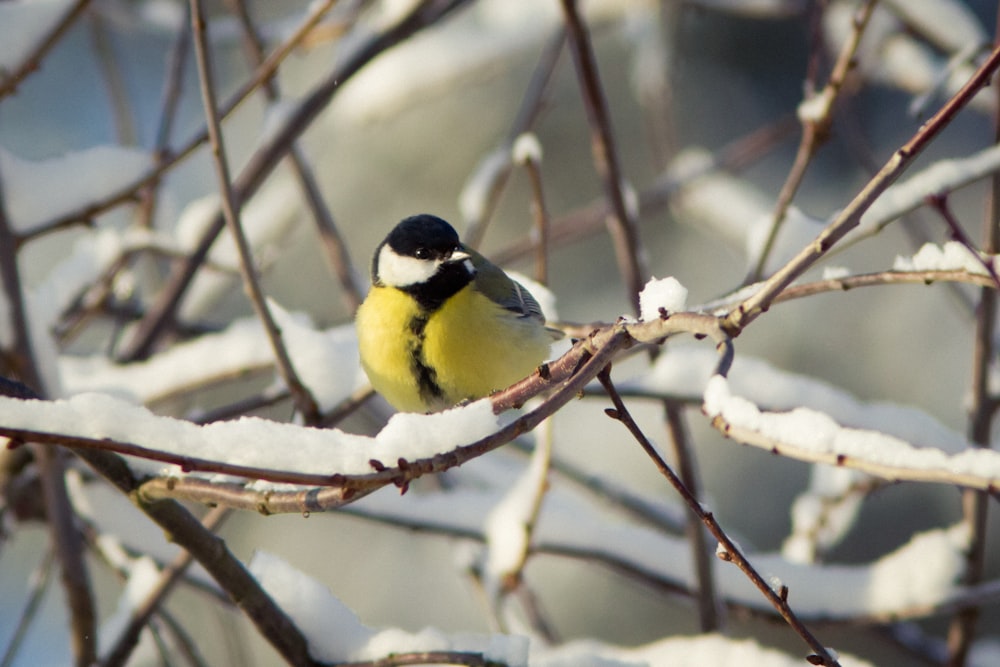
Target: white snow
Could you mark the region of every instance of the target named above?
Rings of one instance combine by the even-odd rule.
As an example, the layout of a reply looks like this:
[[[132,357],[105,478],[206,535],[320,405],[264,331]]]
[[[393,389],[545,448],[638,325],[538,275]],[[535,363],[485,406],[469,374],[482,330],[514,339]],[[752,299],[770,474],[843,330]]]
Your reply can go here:
[[[710,665],[717,667],[753,666],[758,667],[799,667],[805,663],[800,655],[791,655],[763,646],[752,639],[739,639],[717,634],[671,637],[637,647],[622,647],[604,644],[593,640],[573,640],[557,648],[532,650],[532,667],[649,667],[658,666],[683,667],[704,667]],[[840,660],[842,667],[873,667],[871,663],[845,654]]]
[[[351,610],[338,599],[321,583],[294,568],[278,557],[258,550],[249,564],[249,569],[272,598],[289,616],[306,637],[312,658],[328,662],[371,660],[393,654],[423,651],[470,651],[484,654],[485,658],[513,665],[527,665],[528,640],[522,637],[498,635],[447,634],[430,627],[414,634],[397,629],[376,630],[365,626]]]
[[[941,246],[931,243],[925,243],[913,257],[896,256],[892,269],[899,271],[939,271],[960,270],[983,275],[987,274],[982,258],[977,257],[968,247],[956,241],[950,241]]]
[[[957,479],[976,488],[986,488],[1000,480],[1000,452],[968,445],[960,452],[951,455],[938,447],[917,447],[897,437],[873,430],[842,427],[827,414],[808,408],[796,408],[788,412],[765,412],[745,398],[733,394],[726,379],[721,376],[713,376],[705,388],[703,409],[709,417],[721,416],[729,426],[753,432],[756,437],[742,438],[746,443],[769,449],[780,447],[783,454],[812,461],[838,462],[892,479],[900,477],[932,481],[953,482]]]
[[[152,156],[144,150],[119,146],[101,145],[40,161],[24,160],[5,150],[0,148],[0,171],[3,175],[5,203],[14,230],[26,233],[39,225],[84,208],[137,182],[152,166]],[[52,183],[59,183],[59,188],[53,188]]]
[[[851,273],[848,268],[840,266],[824,266],[822,273],[822,280],[839,280],[848,277]]]
[[[98,653],[105,656],[116,643],[120,635],[125,629],[135,611],[143,602],[157,585],[160,579],[160,571],[153,559],[147,556],[143,556],[132,560],[127,582],[118,601],[117,609],[102,623],[98,638]]]
[[[0,2],[0,70],[9,72],[19,67],[35,48],[41,39],[52,30],[73,3],[73,0],[15,0],[8,2]]]
[[[351,434],[334,429],[315,429],[250,417],[201,426],[181,420],[155,415],[146,409],[106,395],[89,393],[58,401],[21,401],[0,397],[0,424],[10,427],[96,439],[108,438],[182,456],[205,458],[232,464],[317,474],[365,474],[373,471],[370,461],[374,459],[391,468],[402,458],[411,461],[427,458],[476,441],[495,431],[499,425],[489,400],[483,400],[432,415],[396,414],[375,438]],[[176,467],[154,463],[145,465],[144,469],[177,471]]]
[[[538,442],[529,465],[517,481],[511,485],[502,500],[490,511],[485,520],[486,553],[483,559],[482,574],[487,594],[493,597],[499,593],[506,578],[518,572],[525,562],[529,546],[529,525],[534,522],[536,512],[545,490],[551,448],[544,443]]]
[[[535,134],[527,132],[518,136],[514,142],[511,152],[513,161],[518,164],[525,164],[529,162],[539,163],[542,161],[543,151],[540,142]]]
[[[271,178],[240,210],[240,222],[258,269],[262,272],[275,255],[266,251],[287,242],[294,227],[299,218],[301,197],[292,180],[280,173],[276,178]],[[208,260],[210,265],[223,271],[199,271],[181,304],[180,317],[195,320],[211,312],[220,297],[231,293],[233,287],[239,280],[239,258],[235,242],[226,228],[213,245]],[[186,207],[177,225],[176,236],[181,247],[190,250],[198,243],[203,231],[219,210],[218,197],[212,195],[194,201]]]
[[[901,613],[922,605],[932,604],[954,591],[953,582],[960,571],[966,532],[960,528],[928,531],[872,562],[856,565],[791,563],[778,553],[746,553],[757,570],[779,578],[789,589],[794,609],[806,619],[811,617],[838,618],[884,613]],[[685,538],[624,520],[620,514],[609,513],[605,501],[559,481],[557,476],[547,493],[535,530],[532,547],[538,553],[581,554],[595,560],[618,563],[671,585],[695,587],[690,547]],[[487,537],[483,520],[505,496],[511,473],[497,474],[499,455],[476,460],[487,469],[470,480],[466,465],[455,472],[456,488],[435,493],[373,494],[345,508],[350,513],[393,521],[399,525]],[[757,609],[770,609],[768,602],[737,568],[719,560],[713,563],[720,596]]]
[[[640,316],[643,321],[654,321],[660,318],[661,309],[667,313],[674,313],[685,310],[688,291],[677,279],[670,277],[661,279],[652,278],[648,281],[639,295],[640,307]]]
[[[324,331],[316,330],[306,315],[289,313],[273,300],[269,299],[268,304],[271,314],[282,333],[282,338],[298,377],[310,391],[317,402],[320,409],[325,411],[331,409],[348,396],[358,385],[360,367],[355,330],[351,324]]]
[[[946,52],[956,52],[964,50],[971,44],[982,45],[989,43],[989,37],[977,17],[965,3],[954,0],[884,0],[884,5],[905,21],[907,25]]]

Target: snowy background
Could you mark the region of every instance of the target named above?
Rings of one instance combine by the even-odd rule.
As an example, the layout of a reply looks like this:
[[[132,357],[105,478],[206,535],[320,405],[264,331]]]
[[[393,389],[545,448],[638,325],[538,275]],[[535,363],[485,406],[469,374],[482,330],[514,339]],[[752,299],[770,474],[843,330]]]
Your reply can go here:
[[[675,460],[664,418],[663,397],[682,405],[705,505],[776,591],[787,585],[790,606],[844,665],[936,663],[956,604],[971,599],[983,606],[968,665],[995,665],[1000,651],[996,518],[990,517],[983,584],[960,586],[971,529],[962,519],[962,486],[982,490],[1000,479],[1000,454],[973,450],[968,438],[975,307],[991,275],[924,199],[939,192],[968,236],[978,245],[991,175],[1000,164],[991,126],[997,103],[988,88],[943,132],[840,246],[801,281],[831,281],[894,270],[902,283],[826,292],[778,303],[739,335],[729,378],[711,377],[718,358],[710,342],[671,338],[654,361],[641,354],[616,362],[613,376],[640,426],[670,463]],[[0,397],[0,428],[132,443],[149,451],[130,461],[135,472],[263,494],[293,491],[289,475],[370,474],[371,461],[419,460],[482,439],[511,421],[484,401],[438,416],[395,415],[376,398],[330,429],[304,429],[274,367],[274,355],[240,285],[235,244],[223,233],[179,306],[182,337],[163,340],[149,358],[116,364],[136,329],[128,314],[146,312],[163,288],[172,259],[190,254],[220,206],[211,156],[204,143],[165,173],[151,210],[131,195],[95,214],[87,207],[131,190],[158,162],[157,147],[182,148],[205,124],[193,53],[182,62],[176,114],[164,136],[162,119],[172,52],[187,21],[183,2],[16,0],[0,4],[0,220],[23,244],[0,255],[19,274],[39,384],[51,402],[30,404]],[[218,532],[306,636],[317,660],[372,660],[397,651],[475,651],[510,665],[803,664],[809,649],[735,566],[710,556],[721,610],[714,631],[706,631],[683,503],[622,426],[604,415],[608,400],[597,384],[532,435],[439,475],[416,480],[403,496],[392,485],[334,511],[277,514],[234,511]],[[297,142],[352,259],[352,282],[365,290],[370,252],[396,221],[417,211],[442,215],[463,231],[485,210],[491,168],[537,156],[548,212],[569,233],[551,238],[547,293],[536,294],[562,322],[608,322],[634,311],[600,215],[587,213],[603,196],[571,54],[564,48],[531,129],[540,149],[523,141],[513,157],[508,136],[537,66],[562,20],[559,1],[478,0],[382,55],[342,86]],[[643,296],[641,320],[655,319],[658,308],[713,311],[759,261],[779,191],[793,164],[801,119],[823,114],[816,100],[803,104],[804,81],[816,57],[820,88],[845,40],[858,2],[832,2],[818,19],[804,2],[597,0],[584,3],[631,208],[644,201],[637,223],[651,282]],[[877,9],[867,26],[827,142],[813,158],[765,267],[771,273],[812,239],[985,58],[996,18],[994,2],[893,1]],[[351,296],[331,270],[294,170],[283,162],[240,213],[294,367],[324,414],[363,388],[350,318]],[[178,549],[119,493],[75,463],[66,475],[70,497],[86,533],[102,655]],[[279,67],[277,101],[254,92],[223,124],[231,171],[241,174],[323,80],[415,2],[340,2]],[[15,484],[6,477],[0,544],[0,643],[14,665],[63,665],[71,660],[67,613],[44,523],[13,508]],[[196,564],[166,603],[209,664],[281,664],[279,658]],[[532,187],[526,169],[513,168],[479,248],[529,277],[537,268],[518,244],[531,236]],[[221,101],[250,76],[240,24],[226,3],[208,3],[210,46]],[[317,3],[247,3],[268,52],[289,38]],[[185,663],[175,634],[162,629],[164,649],[147,632],[129,664]],[[0,297],[0,362],[9,377],[19,333],[9,283]],[[28,76],[9,85],[46,33],[86,3]],[[260,470],[249,485],[230,470],[182,472],[182,456]],[[204,423],[247,398],[262,398],[246,420]],[[84,301],[119,262],[123,264],[91,312]],[[31,465],[16,479],[33,482]]]

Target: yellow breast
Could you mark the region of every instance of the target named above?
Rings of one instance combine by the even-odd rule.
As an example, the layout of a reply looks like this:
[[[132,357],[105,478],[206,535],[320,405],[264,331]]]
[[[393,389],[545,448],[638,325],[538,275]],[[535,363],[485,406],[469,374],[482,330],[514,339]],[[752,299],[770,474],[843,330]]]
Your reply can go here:
[[[356,319],[361,360],[374,388],[399,410],[421,412],[449,407],[463,400],[481,398],[530,374],[549,354],[550,339],[541,322],[520,317],[496,304],[470,286],[449,298],[439,309],[428,315],[422,312],[413,298],[398,289],[374,286],[358,311]]]

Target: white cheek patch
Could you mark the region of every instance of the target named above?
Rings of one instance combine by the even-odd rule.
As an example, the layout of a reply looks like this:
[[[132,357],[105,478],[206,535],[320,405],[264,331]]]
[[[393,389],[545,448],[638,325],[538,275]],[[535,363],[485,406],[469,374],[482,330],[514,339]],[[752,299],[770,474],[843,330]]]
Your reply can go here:
[[[413,257],[399,255],[391,249],[388,245],[384,245],[379,252],[378,265],[378,277],[384,285],[395,287],[403,287],[427,281],[436,273],[440,265],[440,261],[420,260]]]

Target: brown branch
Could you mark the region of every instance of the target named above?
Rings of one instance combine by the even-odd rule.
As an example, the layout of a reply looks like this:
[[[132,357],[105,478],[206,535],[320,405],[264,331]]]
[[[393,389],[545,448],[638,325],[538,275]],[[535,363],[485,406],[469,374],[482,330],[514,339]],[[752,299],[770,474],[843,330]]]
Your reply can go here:
[[[147,624],[154,613],[156,613],[168,594],[181,579],[194,559],[190,552],[183,551],[162,570],[156,585],[147,591],[143,600],[132,608],[128,624],[119,634],[114,645],[108,651],[102,667],[115,667],[126,664],[138,643],[141,631]],[[231,511],[226,508],[213,508],[202,520],[202,526],[208,531],[216,531]]]
[[[560,26],[546,42],[523,97],[520,106],[501,146],[497,150],[508,156],[517,137],[530,130],[541,111],[545,101],[547,92],[565,43],[565,30]],[[465,241],[470,247],[478,248],[481,244],[486,231],[487,224],[497,204],[511,173],[511,160],[505,160],[503,166],[492,174],[483,205],[474,216],[464,221],[466,226],[464,232]],[[492,154],[484,159],[489,163]]]
[[[364,297],[364,291],[344,240],[324,200],[317,181],[304,152],[299,143],[294,142],[289,152],[289,161],[302,190],[316,226],[328,262],[341,287],[341,291],[348,312],[354,313]],[[259,68],[264,62],[264,50],[263,43],[253,24],[244,0],[227,0],[242,26],[249,59],[254,66]],[[260,88],[270,102],[280,98],[277,81],[269,77]]]
[[[76,449],[76,453],[109,482],[126,496],[155,523],[167,532],[172,541],[192,555],[254,624],[261,636],[267,640],[290,665],[314,665],[305,637],[227,547],[224,541],[205,528],[186,508],[172,499],[148,500],[141,495],[139,483],[123,459],[111,453],[86,449]]]
[[[73,6],[69,7],[50,32],[41,39],[34,49],[18,67],[14,68],[12,72],[0,72],[0,99],[15,92],[18,86],[32,73],[40,68],[41,62],[50,50],[60,41],[62,37],[72,26],[89,3],[89,0],[77,0]]]
[[[997,293],[990,286],[982,288],[976,315],[976,323],[973,344],[972,373],[968,428],[968,438],[977,446],[990,447],[996,401],[990,394],[991,367],[996,355],[994,343],[997,309]],[[965,557],[965,568],[960,582],[966,586],[974,586],[982,580],[986,568],[989,495],[967,489],[962,496],[963,520],[971,532],[971,541]],[[947,633],[948,667],[960,667],[964,665],[975,636],[980,610],[979,606],[970,606],[953,617]],[[983,250],[993,256],[1000,251],[1000,173],[994,172],[991,177],[991,186],[983,224]],[[1000,142],[1000,112],[994,111],[993,143]],[[945,220],[961,238],[965,237],[964,231],[951,216],[945,214]],[[995,268],[995,259],[991,257],[987,267],[994,281],[1000,286]],[[994,42],[1000,44],[1000,15],[996,20]],[[1000,90],[994,90],[994,101],[1000,104]]]
[[[680,478],[659,454],[632,417],[613,384],[610,375],[610,366],[606,366],[598,377],[615,407],[606,411],[607,415],[626,427],[654,463],[658,470],[678,493],[691,510],[719,542],[723,559],[735,564],[774,607],[790,627],[801,637],[814,653],[807,659],[813,664],[839,667],[839,663],[799,619],[787,602],[788,592],[784,586],[781,591],[776,591],[756,570],[735,543],[729,538],[711,512],[706,511]]]
[[[166,172],[191,155],[208,140],[208,129],[204,128],[181,147],[170,151],[163,150],[160,157],[149,171],[140,175],[131,183],[99,200],[91,202],[76,210],[37,225],[19,235],[18,242],[23,243],[36,237],[56,231],[65,227],[87,222],[99,214],[124,203],[138,199],[140,191],[157,183]],[[334,0],[326,0],[313,9],[294,33],[278,47],[254,73],[252,77],[219,108],[221,118],[225,119],[266,80],[273,76],[276,69],[318,22]],[[220,227],[221,232],[222,223],[219,215]]]
[[[237,208],[256,192],[265,179],[283,158],[294,142],[326,107],[335,94],[346,82],[378,55],[404,41],[426,27],[434,24],[456,9],[466,4],[471,0],[424,0],[392,26],[370,38],[341,63],[302,100],[296,110],[289,115],[285,122],[251,158],[241,173],[232,183],[234,202]],[[159,340],[169,329],[181,300],[219,233],[226,224],[221,213],[207,225],[199,244],[185,263],[174,271],[167,285],[151,308],[146,318],[137,326],[133,337],[121,354],[123,362],[149,357]]]
[[[335,663],[336,667],[396,667],[408,665],[461,665],[469,667],[508,667],[508,663],[487,659],[482,653],[462,651],[444,651],[427,651],[395,654],[381,658],[365,661]]]
[[[642,262],[638,232],[638,224],[626,205],[623,191],[624,181],[611,128],[610,117],[588,31],[577,9],[576,0],[561,0],[568,38],[591,131],[591,145],[595,167],[602,181],[610,212],[607,222],[610,234],[614,244],[616,257],[635,314],[639,313],[638,297],[648,273]]]
[[[65,483],[65,463],[62,450],[33,444],[32,451],[36,464],[39,469],[45,503],[47,523],[56,558],[59,563],[62,585],[66,598],[70,619],[72,652],[76,666],[89,667],[97,660],[97,615],[88,572],[84,558],[83,542]]]
[[[807,169],[813,158],[829,137],[835,104],[850,71],[854,65],[854,58],[863,33],[878,0],[867,0],[855,14],[851,34],[843,46],[826,85],[822,91],[805,103],[812,105],[822,101],[821,113],[805,115],[802,119],[802,134],[794,162],[779,193],[768,234],[755,265],[744,283],[749,284],[759,281],[766,269],[766,265],[788,210],[804,178]]]
[[[703,524],[697,514],[690,512],[686,532],[691,545],[692,556],[698,583],[698,603],[700,627],[701,632],[714,632],[720,629],[722,619],[719,618],[720,609],[717,598],[713,569]],[[668,400],[663,402],[667,428],[679,469],[679,478],[695,499],[700,497],[700,484],[696,470],[695,454],[684,422],[684,406],[677,402]]]
[[[204,111],[208,126],[214,164],[217,176],[226,226],[236,245],[244,288],[256,315],[260,321],[273,351],[278,371],[291,394],[296,407],[308,424],[317,423],[319,416],[319,411],[315,398],[298,377],[279,330],[268,308],[252,256],[252,252],[238,216],[238,209],[231,182],[216,101],[214,77],[210,60],[205,17],[200,0],[191,0],[191,16]]]
[[[859,224],[863,214],[871,205],[913,162],[916,158],[941,132],[990,79],[1000,63],[1000,46],[997,46],[968,82],[891,157],[881,169],[819,235],[818,237],[763,283],[760,290],[733,309],[726,318],[725,328],[734,337],[769,307],[775,297],[826,253],[851,230]]]

